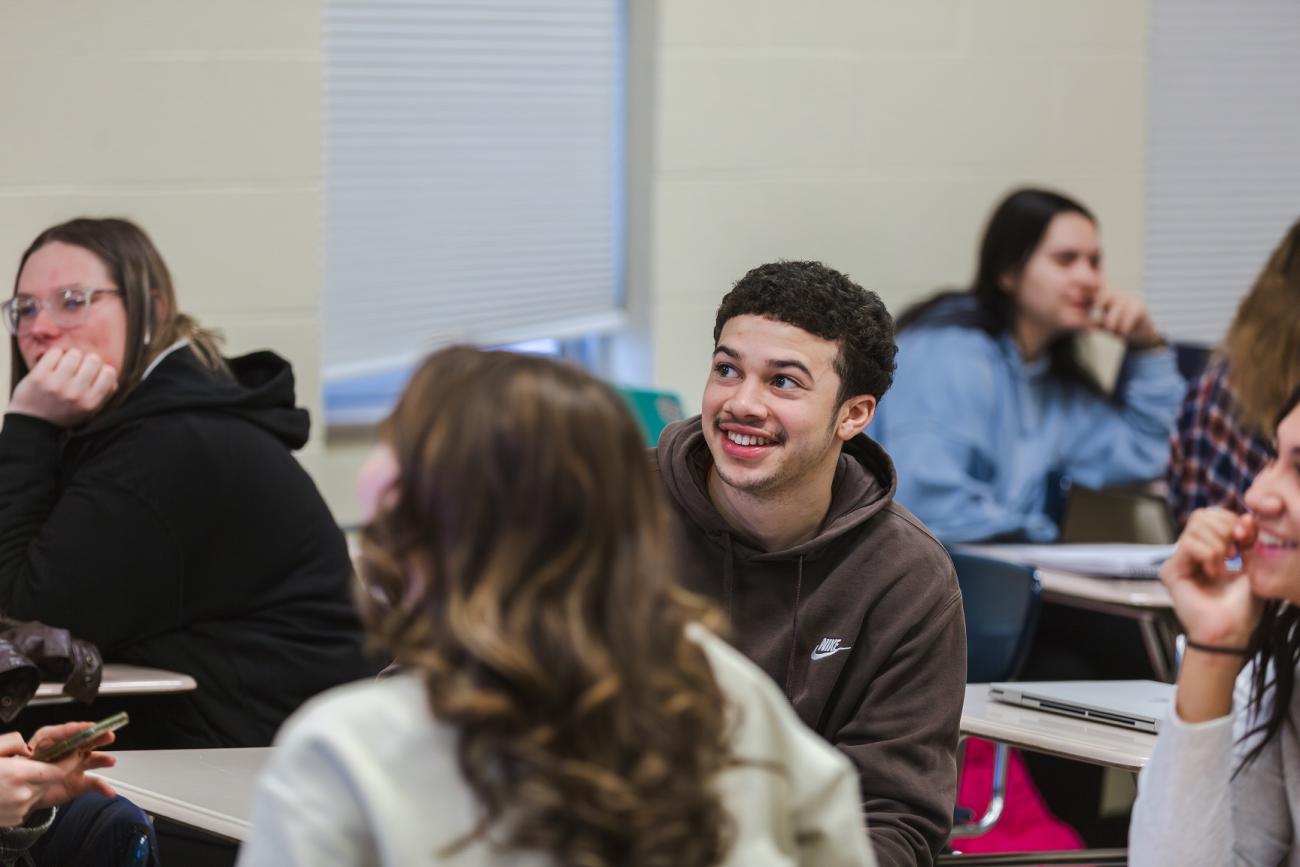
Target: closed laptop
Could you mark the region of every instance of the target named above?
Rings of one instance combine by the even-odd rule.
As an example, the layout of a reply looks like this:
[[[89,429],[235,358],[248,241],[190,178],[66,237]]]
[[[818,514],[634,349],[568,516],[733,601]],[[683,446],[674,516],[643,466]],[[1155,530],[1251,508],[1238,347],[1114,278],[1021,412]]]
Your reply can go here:
[[[1174,685],[1147,680],[1126,681],[1071,681],[998,683],[990,684],[989,695],[996,701],[1145,732],[1157,732],[1173,698]]]

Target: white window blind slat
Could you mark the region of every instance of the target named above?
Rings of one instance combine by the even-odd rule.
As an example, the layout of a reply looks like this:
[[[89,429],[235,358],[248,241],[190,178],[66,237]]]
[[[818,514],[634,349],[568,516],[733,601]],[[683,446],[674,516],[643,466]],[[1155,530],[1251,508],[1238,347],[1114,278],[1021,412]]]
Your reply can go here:
[[[450,2],[446,0],[326,0],[324,11],[325,77],[325,196],[324,355],[326,383],[407,366],[431,349],[452,342],[498,343],[573,336],[616,327],[622,322],[621,223],[623,3],[606,0]]]

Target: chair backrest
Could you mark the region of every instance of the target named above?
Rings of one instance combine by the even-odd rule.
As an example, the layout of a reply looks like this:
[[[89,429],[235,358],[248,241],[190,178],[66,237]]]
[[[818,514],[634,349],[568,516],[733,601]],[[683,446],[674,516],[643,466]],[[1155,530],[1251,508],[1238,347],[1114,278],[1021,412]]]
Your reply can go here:
[[[631,409],[641,428],[648,446],[655,446],[664,428],[670,423],[681,420],[685,417],[682,402],[674,392],[637,388],[625,386],[616,386],[617,390]]]
[[[1040,582],[1036,570],[1030,566],[957,551],[950,551],[962,593],[967,637],[967,682],[979,683],[1010,680],[1016,676],[1027,655],[1037,623],[1040,604]]]
[[[1193,343],[1174,343],[1172,347],[1175,353],[1176,364],[1180,373],[1189,384],[1199,378],[1207,365],[1212,354],[1212,348],[1206,345]]]
[[[1060,524],[1060,543],[1115,543],[1172,544],[1177,538],[1166,496],[1151,489],[1150,485],[1143,487],[1135,486],[1097,490],[1075,485],[1070,487]]]

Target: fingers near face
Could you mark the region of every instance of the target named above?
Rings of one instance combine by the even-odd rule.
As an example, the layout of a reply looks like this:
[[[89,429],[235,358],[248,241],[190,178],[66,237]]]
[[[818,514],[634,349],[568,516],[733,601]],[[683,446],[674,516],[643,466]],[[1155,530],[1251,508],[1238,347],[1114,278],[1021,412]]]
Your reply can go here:
[[[1223,509],[1204,509],[1193,513],[1179,542],[1179,546],[1206,577],[1221,578],[1228,573],[1224,562],[1236,552],[1235,534],[1239,523],[1238,516]]]
[[[65,353],[56,370],[50,385],[61,393],[66,400],[76,405],[79,409],[89,412],[96,411],[117,388],[117,371],[94,353],[83,354],[74,349]]]
[[[80,363],[71,374],[69,380],[70,385],[75,389],[83,392],[89,390],[104,365],[101,359],[96,354],[85,355]]]
[[[109,365],[103,365],[97,372],[94,379],[87,390],[88,402],[92,408],[97,408],[101,405],[117,390],[118,384],[117,371]]]

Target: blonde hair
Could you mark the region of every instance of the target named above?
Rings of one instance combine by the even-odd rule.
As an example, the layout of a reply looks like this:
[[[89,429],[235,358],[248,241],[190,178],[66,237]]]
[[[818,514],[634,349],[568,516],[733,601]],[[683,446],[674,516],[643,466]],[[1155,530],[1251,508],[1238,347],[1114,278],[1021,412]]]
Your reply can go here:
[[[1227,363],[1228,375],[1237,403],[1239,421],[1248,428],[1272,437],[1275,416],[1288,397],[1300,384],[1300,223],[1299,219],[1291,227],[1271,255],[1251,290],[1242,300],[1219,353]]]

